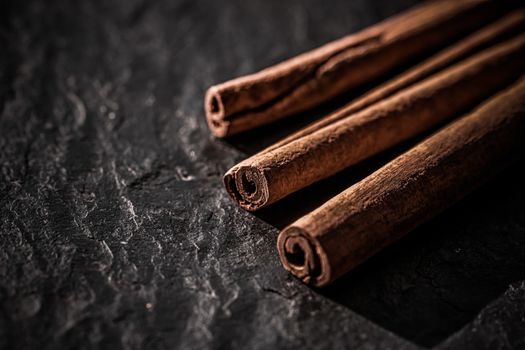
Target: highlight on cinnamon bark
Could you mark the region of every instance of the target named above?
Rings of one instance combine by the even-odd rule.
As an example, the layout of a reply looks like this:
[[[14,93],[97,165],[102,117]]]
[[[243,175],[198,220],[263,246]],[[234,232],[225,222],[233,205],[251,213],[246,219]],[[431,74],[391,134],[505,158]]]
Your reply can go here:
[[[452,41],[481,26],[497,16],[504,6],[499,2],[480,0],[438,0],[428,2],[357,33],[343,38],[254,74],[235,79],[210,87],[205,96],[205,108],[208,124],[214,135],[222,137],[250,129],[311,108],[351,88],[369,81],[421,53]]]
[[[280,258],[284,268],[306,283],[319,287],[328,284],[427,220],[453,204],[506,164],[525,152],[525,76],[518,83],[487,101],[472,112],[455,121],[407,152],[289,226],[279,234],[277,244]]]
[[[318,120],[264,149],[260,153],[270,151],[314,132],[336,121],[344,118],[363,109],[440,70],[466,57],[490,46],[523,30],[525,22],[525,9],[518,9],[499,20],[484,27],[454,44],[444,49],[436,54],[368,92],[343,107],[339,110]]]
[[[229,195],[247,210],[257,210],[317,181],[330,176],[353,164],[365,159],[435,126],[455,116],[462,111],[478,103],[516,80],[525,70],[525,33],[483,51],[441,71],[359,112],[346,117],[297,140],[291,142],[271,151],[261,153],[249,158],[230,169],[224,176],[224,182]]]

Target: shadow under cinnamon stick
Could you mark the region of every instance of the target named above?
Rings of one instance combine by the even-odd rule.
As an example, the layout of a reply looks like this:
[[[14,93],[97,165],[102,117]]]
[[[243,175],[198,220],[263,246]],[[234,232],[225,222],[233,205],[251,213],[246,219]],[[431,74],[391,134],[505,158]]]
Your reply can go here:
[[[438,344],[472,320],[488,304],[508,289],[511,283],[525,279],[525,234],[517,228],[525,225],[522,194],[525,190],[522,180],[525,176],[525,172],[519,164],[515,164],[440,215],[420,227],[398,242],[384,250],[331,285],[317,291],[322,295],[360,314],[378,325],[420,345],[428,347]]]
[[[314,290],[319,294],[350,309],[380,326],[424,347],[431,347],[440,343],[475,318],[483,308],[503,293],[511,283],[525,279],[525,234],[516,229],[516,225],[525,226],[525,218],[522,203],[522,194],[525,190],[522,180],[525,176],[525,170],[517,163],[507,169],[444,212],[420,227],[325,288]],[[344,171],[340,174],[304,189],[281,201],[252,214],[281,229],[321,204],[350,185],[360,180],[419,141],[419,137]]]
[[[320,294],[360,314],[378,325],[422,346],[429,347],[438,344],[472,320],[484,307],[504,292],[512,282],[525,279],[525,235],[515,228],[521,223],[525,226],[525,218],[522,206],[522,195],[525,191],[521,179],[525,178],[525,171],[517,164],[507,169],[449,209],[350,272],[330,286],[317,290]],[[352,184],[359,181],[433,132],[435,129],[347,169],[343,172],[300,191],[253,214],[280,229],[307,213]]]

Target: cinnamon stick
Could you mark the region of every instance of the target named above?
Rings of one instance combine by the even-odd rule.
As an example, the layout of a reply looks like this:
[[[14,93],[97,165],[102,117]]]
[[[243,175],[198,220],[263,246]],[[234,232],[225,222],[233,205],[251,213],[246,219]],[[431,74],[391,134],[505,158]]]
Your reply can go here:
[[[229,194],[246,210],[257,210],[317,181],[332,175],[349,166],[380,152],[441,123],[474,105],[508,85],[518,78],[525,69],[525,33],[483,51],[433,75],[357,113],[333,123],[308,135],[269,152],[258,154],[236,165],[225,174],[224,182]]]
[[[277,244],[283,267],[307,283],[317,286],[326,285],[401,237],[411,230],[451,205],[480,184],[503,165],[524,153],[525,117],[525,76],[518,83],[487,101],[471,113],[457,120],[374,173],[330,200],[314,211],[298,220],[280,233]]]
[[[222,137],[253,128],[308,109],[336,96],[342,92],[374,79],[396,66],[434,47],[445,44],[481,26],[498,15],[502,7],[501,2],[496,2],[481,0],[436,0],[423,4],[362,31],[348,36],[254,74],[235,79],[209,88],[205,98],[205,108],[209,127],[216,136]]]
[[[424,78],[470,55],[488,47],[523,30],[525,22],[525,9],[518,9],[499,20],[484,27],[454,44],[437,53],[428,59],[375,88],[331,114],[303,128],[266,148],[262,152],[267,152],[280,147],[290,142],[312,133],[336,121],[344,118],[363,109]]]

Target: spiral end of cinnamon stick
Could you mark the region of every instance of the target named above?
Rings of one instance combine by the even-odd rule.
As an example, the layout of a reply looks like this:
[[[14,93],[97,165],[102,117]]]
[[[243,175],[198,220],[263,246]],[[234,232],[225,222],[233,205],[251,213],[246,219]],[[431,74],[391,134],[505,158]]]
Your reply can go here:
[[[254,166],[236,166],[227,172],[224,177],[224,183],[227,190],[231,197],[243,208],[250,211],[254,211],[267,205],[269,200],[268,180],[266,178],[263,171]]]
[[[229,134],[230,128],[230,122],[225,119],[225,111],[222,99],[220,94],[215,87],[211,86],[208,90],[205,97],[205,109],[208,125],[212,133],[217,137],[223,138]]]
[[[303,281],[304,283],[319,287],[323,286],[329,283],[331,278],[331,271],[326,254],[318,241],[314,239],[303,230],[294,226],[289,226],[282,231],[278,237],[277,243],[280,259],[285,269]]]

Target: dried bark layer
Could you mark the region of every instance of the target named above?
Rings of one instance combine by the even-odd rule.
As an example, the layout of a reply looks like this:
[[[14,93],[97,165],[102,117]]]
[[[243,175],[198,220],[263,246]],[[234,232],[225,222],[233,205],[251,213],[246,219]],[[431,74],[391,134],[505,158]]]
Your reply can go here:
[[[525,18],[525,9],[518,9],[499,20],[484,27],[454,44],[437,53],[428,59],[375,88],[346,105],[336,112],[326,116],[290,135],[261,151],[261,153],[270,151],[314,132],[334,122],[357,112],[405,88],[454,63],[516,34],[524,30]]]
[[[525,150],[523,139],[525,132],[525,77],[518,83],[487,101],[471,113],[454,122],[374,173],[330,200],[320,207],[283,230],[278,237],[278,250],[284,267],[305,282],[318,286],[326,285],[404,235],[417,226],[451,205],[484,181],[502,165],[513,160]]]
[[[396,66],[426,51],[449,42],[481,26],[497,16],[504,6],[500,3],[481,0],[458,1],[454,0],[439,0],[426,3],[402,14],[386,20],[355,34],[343,38],[254,74],[235,79],[209,88],[205,98],[205,109],[209,127],[216,136],[222,137],[250,129],[311,108],[351,88],[372,80]]]
[[[436,126],[480,102],[515,81],[525,70],[525,33],[520,35],[483,51],[397,93],[357,113],[333,123],[304,137],[271,151],[256,155],[236,165],[225,174],[224,183],[230,195],[246,210],[257,210],[315,182],[335,174],[343,169]]]
[[[508,85],[518,78],[525,69],[525,33],[514,38],[483,51],[393,95],[388,98],[346,118],[333,123],[309,135],[289,143],[275,150],[258,154],[243,161],[229,170],[224,177],[225,186],[232,198],[247,210],[257,210],[315,182],[330,176],[346,168],[435,126],[476,104]]]

